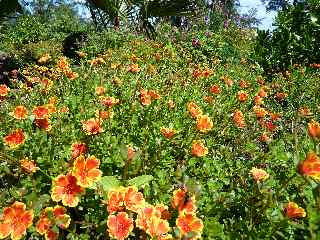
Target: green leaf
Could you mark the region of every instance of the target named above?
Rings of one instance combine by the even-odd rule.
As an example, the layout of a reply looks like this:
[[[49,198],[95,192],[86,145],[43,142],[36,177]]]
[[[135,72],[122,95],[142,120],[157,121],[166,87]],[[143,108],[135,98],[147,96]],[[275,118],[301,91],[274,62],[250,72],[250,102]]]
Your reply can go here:
[[[142,187],[147,184],[155,178],[151,175],[141,175],[143,176],[139,176],[132,179],[128,180],[128,185],[133,185],[137,187],[138,188]]]
[[[121,186],[121,183],[116,177],[112,176],[105,176],[103,177],[102,177],[99,183],[102,187],[102,188],[105,192],[109,192],[111,190],[120,186]]]

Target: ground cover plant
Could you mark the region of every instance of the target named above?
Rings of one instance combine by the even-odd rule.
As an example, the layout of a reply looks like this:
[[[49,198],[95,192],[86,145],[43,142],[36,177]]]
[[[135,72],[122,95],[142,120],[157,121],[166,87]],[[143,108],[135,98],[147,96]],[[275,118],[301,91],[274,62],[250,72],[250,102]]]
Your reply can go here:
[[[39,39],[24,41],[26,35],[17,28],[9,33],[1,43],[19,63],[17,69],[8,72],[9,81],[0,85],[0,239],[228,239],[318,239],[319,234],[320,124],[320,75],[318,63],[306,66],[297,64],[266,78],[263,69],[252,59],[254,31],[232,25],[215,33],[194,26],[188,33],[164,23],[158,29],[158,38],[152,41],[130,31],[111,30],[98,32],[88,28],[76,28],[86,32],[86,41],[75,50],[76,58],[68,58],[63,55],[64,31],[58,38],[44,36]]]

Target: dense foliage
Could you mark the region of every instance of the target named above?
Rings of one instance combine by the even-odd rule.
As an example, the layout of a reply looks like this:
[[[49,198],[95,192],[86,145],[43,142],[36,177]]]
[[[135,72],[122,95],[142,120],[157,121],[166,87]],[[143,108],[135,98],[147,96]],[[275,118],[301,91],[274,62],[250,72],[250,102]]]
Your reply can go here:
[[[276,29],[271,32],[268,30],[258,31],[258,35],[255,50],[255,56],[262,67],[266,69],[266,71],[283,70],[294,64],[309,64],[318,63],[320,59],[320,4],[316,1],[303,1],[289,6],[284,10],[280,11],[276,20]]]

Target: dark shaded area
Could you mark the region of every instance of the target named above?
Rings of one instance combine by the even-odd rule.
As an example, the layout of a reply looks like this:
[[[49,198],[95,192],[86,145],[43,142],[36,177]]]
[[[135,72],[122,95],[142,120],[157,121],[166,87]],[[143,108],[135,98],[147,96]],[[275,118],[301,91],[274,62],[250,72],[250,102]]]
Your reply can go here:
[[[76,32],[72,33],[66,37],[63,43],[63,54],[68,57],[77,60],[79,60],[78,52],[81,48],[85,46],[85,45],[88,41],[88,37],[87,33],[83,32]]]
[[[20,68],[22,67],[18,60],[10,56],[3,54],[0,53],[0,84],[5,84],[10,87],[12,87],[12,83],[10,80],[10,78],[19,80],[23,81],[24,79],[24,77],[20,74],[19,69]]]

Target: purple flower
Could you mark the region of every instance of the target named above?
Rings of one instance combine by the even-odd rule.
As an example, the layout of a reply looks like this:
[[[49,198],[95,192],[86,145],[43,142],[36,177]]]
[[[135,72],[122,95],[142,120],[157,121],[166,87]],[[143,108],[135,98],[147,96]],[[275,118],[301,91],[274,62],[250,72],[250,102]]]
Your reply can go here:
[[[197,39],[192,39],[192,46],[195,47],[200,47],[200,41]]]

